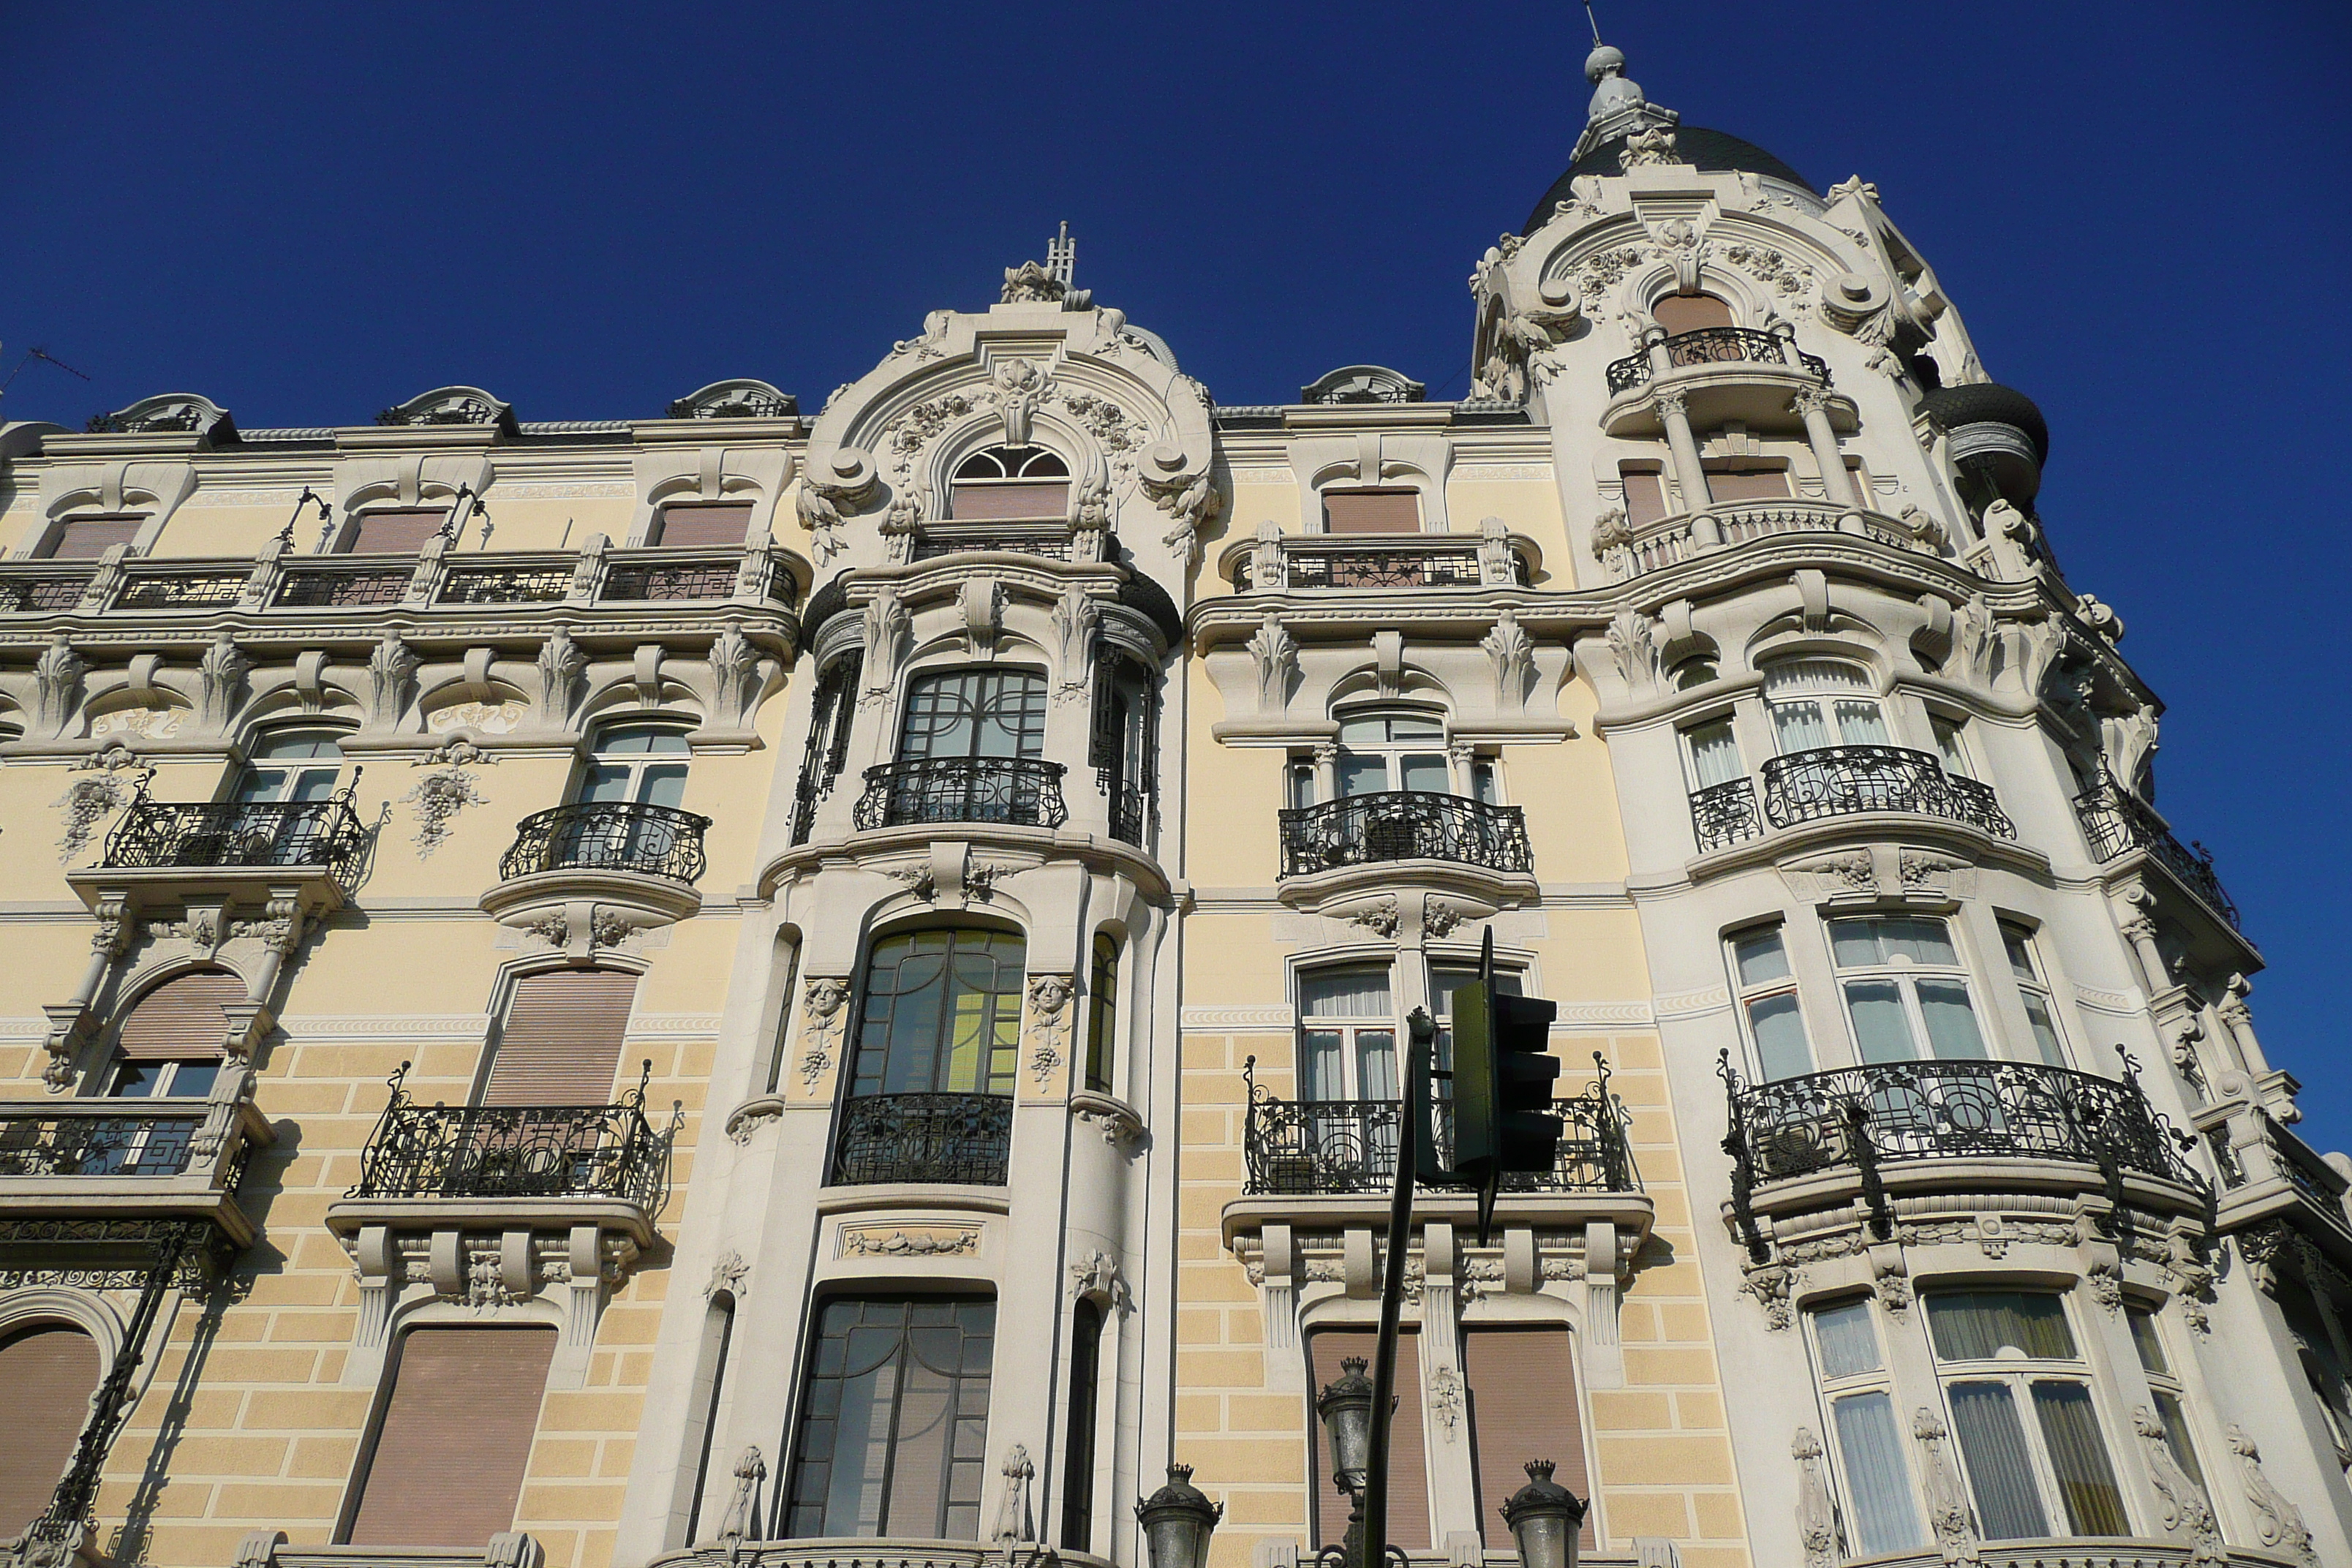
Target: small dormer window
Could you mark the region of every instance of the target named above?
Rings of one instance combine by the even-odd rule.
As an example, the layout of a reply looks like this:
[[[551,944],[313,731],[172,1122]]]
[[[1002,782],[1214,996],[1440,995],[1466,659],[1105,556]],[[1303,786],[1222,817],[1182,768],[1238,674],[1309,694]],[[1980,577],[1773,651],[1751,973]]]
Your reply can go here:
[[[949,516],[955,521],[1056,521],[1067,515],[1069,470],[1058,454],[1041,447],[998,447],[973,453],[956,468],[951,483]]]

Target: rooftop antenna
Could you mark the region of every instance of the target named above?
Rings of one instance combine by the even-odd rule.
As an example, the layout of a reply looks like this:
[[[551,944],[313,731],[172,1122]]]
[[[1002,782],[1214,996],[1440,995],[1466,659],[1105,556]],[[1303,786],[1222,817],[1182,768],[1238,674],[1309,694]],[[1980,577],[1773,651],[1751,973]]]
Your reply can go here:
[[[0,382],[0,396],[5,396],[6,390],[28,363],[37,358],[87,382],[92,380],[90,376],[54,357],[44,347],[35,346],[28,349],[5,382]]]
[[[1046,271],[1066,288],[1073,283],[1075,262],[1075,242],[1070,237],[1066,219],[1060,222],[1058,237],[1049,241]]]
[[[1592,0],[1583,0],[1594,43],[1597,47],[1601,41],[1592,5]]]

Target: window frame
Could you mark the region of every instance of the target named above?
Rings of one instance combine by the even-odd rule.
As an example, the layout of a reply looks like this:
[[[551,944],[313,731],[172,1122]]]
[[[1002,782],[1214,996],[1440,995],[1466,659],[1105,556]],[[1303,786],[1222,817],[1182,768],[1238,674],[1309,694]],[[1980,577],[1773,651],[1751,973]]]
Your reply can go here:
[[[1048,721],[1050,679],[1044,670],[1026,665],[959,664],[931,666],[908,672],[898,721],[893,737],[892,762],[898,763],[962,760],[1035,761],[1043,758]],[[988,678],[995,678],[997,694],[967,702],[971,735],[965,751],[947,752],[932,749],[930,741],[919,756],[910,752],[909,744],[922,692],[943,688],[953,680],[969,679],[985,685]],[[1016,750],[1008,755],[978,751],[989,726],[1003,723],[1000,709],[1015,681],[1021,683],[1021,697],[1015,715],[1022,722],[1014,733]]]
[[[114,544],[106,545],[94,554],[63,554],[59,552],[75,526],[94,523],[133,523],[129,538],[116,543],[141,547],[146,541],[157,514],[121,510],[68,513],[47,520],[30,554],[31,559],[70,562],[82,561],[96,563]]]
[[[1763,667],[1761,694],[1774,756],[1801,756],[1818,750],[1869,745],[1897,746],[1885,696],[1869,667],[1850,659],[1836,658],[1799,658],[1774,661]],[[1815,709],[1815,722],[1828,739],[1823,746],[1788,747],[1782,743],[1781,710],[1808,706]],[[1837,711],[1841,703],[1869,707],[1879,736],[1874,740],[1846,739],[1844,717]],[[1834,686],[1825,679],[1831,670],[1843,670],[1856,678],[1852,687]]]
[[[1118,995],[1123,943],[1108,930],[1097,930],[1090,946],[1090,961],[1086,996],[1087,1034],[1082,1079],[1087,1092],[1112,1094],[1117,1054]]]
[[[436,508],[423,504],[362,505],[347,511],[341,522],[330,529],[321,554],[361,555],[364,558],[403,558],[421,553],[422,543],[416,550],[359,552],[357,547],[369,518],[394,515],[421,517],[438,514],[443,530],[457,503],[454,495],[446,504]]]
[[[341,741],[354,732],[348,727],[310,724],[291,724],[257,730],[246,738],[244,763],[231,784],[232,798],[240,805],[282,804],[287,805],[313,804],[331,798],[341,781],[341,771],[348,761],[341,749]],[[310,758],[276,758],[266,754],[270,745],[302,735],[331,742],[334,749],[331,773],[323,765],[323,756],[314,752]],[[305,797],[293,793],[306,776],[329,773],[326,794]],[[265,795],[255,791],[260,774],[277,771],[286,775],[278,793]]]
[[[1880,911],[1832,915],[1822,920],[1822,934],[1853,1060],[1863,1065],[1880,1065],[1866,1055],[1862,1032],[1853,1012],[1851,987],[1855,984],[1893,984],[1900,1000],[1914,1054],[1890,1060],[1922,1062],[2000,1059],[1993,1051],[1995,1035],[1986,1027],[1986,1013],[1979,1004],[1969,956],[1949,917],[1938,914]],[[1952,964],[1922,964],[1899,953],[1866,964],[1848,965],[1838,958],[1837,930],[1841,925],[1883,925],[1897,921],[1930,922],[1941,928],[1954,956]],[[1938,1056],[1917,989],[1921,982],[1958,984],[1983,1054],[1975,1057]]]
[[[1002,443],[975,449],[958,459],[946,482],[947,509],[941,522],[979,524],[1031,521],[1058,521],[1066,519],[1075,476],[1069,460],[1052,447],[1034,442],[1022,447]],[[1048,511],[966,513],[958,503],[962,492],[971,491],[975,501],[991,493],[1045,489],[1057,484],[1061,491],[1060,504]],[[969,473],[975,464],[992,462],[1002,471],[994,474]],[[1055,471],[1028,471],[1041,461],[1049,463]],[[1017,464],[1007,460],[1014,454],[1021,454]]]
[[[1402,1045],[1406,1036],[1399,997],[1398,965],[1393,957],[1336,954],[1294,967],[1290,982],[1298,1022],[1295,1064],[1296,1098],[1302,1103],[1339,1104],[1388,1102],[1400,1099],[1403,1069]],[[1352,972],[1381,974],[1389,1011],[1381,1015],[1321,1015],[1309,1013],[1307,988],[1313,977]],[[1364,1036],[1388,1035],[1388,1057],[1400,1093],[1384,1097],[1365,1092],[1363,1078]],[[1336,1034],[1340,1093],[1334,1095],[1309,1092],[1314,1072],[1309,1037],[1317,1033]]]
[[[1676,727],[1675,733],[1689,795],[1728,785],[1751,777],[1741,743],[1735,709],[1725,707],[1685,721]],[[1703,778],[1696,740],[1701,731],[1713,731],[1719,727],[1729,740],[1736,768],[1728,777],[1709,784]]]
[[[1786,921],[1777,918],[1747,923],[1724,931],[1720,942],[1737,1023],[1746,1045],[1756,1081],[1783,1081],[1824,1070],[1813,1041],[1813,1035]],[[1801,1073],[1772,1074],[1764,1061],[1762,1042],[1755,1027],[1753,1007],[1783,996],[1794,1001],[1799,1026],[1803,1035],[1807,1065]],[[1740,947],[1769,936],[1778,944],[1783,966],[1783,973],[1751,983],[1742,980]]]
[[[2204,1495],[2209,1507],[2212,1506],[2212,1483],[2201,1461],[2189,1415],[2189,1400],[2185,1384],[2175,1367],[2170,1346],[2167,1342],[2159,1310],[2156,1305],[2126,1299],[2123,1307],[2126,1327],[2151,1396],[2151,1410],[2164,1429],[2165,1441],[2177,1464]]]
[[[1848,1533],[1858,1538],[1861,1489],[1855,1481],[1835,1411],[1842,1401],[1876,1394],[1884,1398],[1895,1424],[1895,1456],[1903,1473],[1902,1497],[1910,1510],[1913,1540],[1900,1546],[1865,1545],[1857,1538],[1848,1542],[1853,1556],[1870,1556],[1890,1552],[1919,1550],[1930,1545],[1930,1531],[1919,1502],[1922,1493],[1914,1445],[1906,1439],[1902,1405],[1885,1329],[1872,1305],[1873,1298],[1866,1294],[1806,1304],[1802,1313],[1804,1342],[1813,1373],[1823,1436],[1822,1446],[1836,1495],[1844,1500]],[[1822,1314],[1860,1308],[1871,1332],[1877,1365],[1861,1373],[1832,1373],[1820,1337]]]
[[[1334,738],[1333,785],[1335,800],[1381,794],[1420,793],[1456,795],[1447,715],[1436,709],[1393,704],[1376,704],[1334,712],[1339,732]],[[1392,731],[1380,741],[1351,743],[1344,738],[1349,726],[1377,721],[1391,727],[1400,721],[1420,721],[1434,726],[1436,736],[1396,739]],[[1412,791],[1406,783],[1408,761],[1433,759],[1445,774],[1445,787],[1439,791]],[[1352,791],[1345,786],[1349,762],[1367,763],[1376,759],[1381,763],[1387,788],[1374,791]]]
[[[1921,1291],[1919,1312],[1954,1451],[1982,1527],[1982,1510],[1952,1391],[1959,1384],[1998,1384],[2008,1388],[2011,1406],[2022,1438],[2047,1536],[2095,1540],[2131,1539],[2135,1529],[2128,1485],[2116,1465],[2114,1435],[2119,1429],[2106,1407],[2111,1402],[2089,1357],[2071,1290],[1988,1284],[1981,1290],[1967,1287]],[[1979,1293],[2041,1297],[2054,1300],[2074,1353],[2071,1358],[2039,1357],[2005,1345],[1992,1359],[1946,1358],[1936,1342],[1932,1303],[1939,1297]],[[2079,1529],[2073,1519],[2034,1399],[2034,1387],[2044,1384],[2076,1386],[2084,1392],[2123,1527],[2112,1534],[2093,1534]],[[2035,1539],[2039,1537],[1988,1537],[1988,1541]]]
[[[1318,489],[1318,537],[1379,539],[1417,536],[1429,531],[1430,511],[1423,491],[1418,486],[1389,484],[1344,484]],[[1409,530],[1346,530],[1333,528],[1331,500],[1336,497],[1409,497],[1412,502],[1415,524]]]
[[[646,801],[644,795],[651,774],[676,771],[682,802],[685,784],[690,777],[692,752],[687,728],[676,720],[659,717],[634,717],[609,721],[597,726],[590,734],[569,791],[570,804],[662,804]],[[599,770],[618,770],[627,778],[626,794],[617,797],[591,796],[588,793]],[[627,735],[675,738],[682,743],[677,748],[649,746],[641,752],[611,750],[611,742]]]
[[[1016,1091],[1021,1029],[1025,1004],[1030,951],[1025,933],[1001,926],[960,923],[901,927],[877,933],[869,943],[857,973],[853,1026],[845,1039],[840,1080],[843,1101],[901,1094],[966,1094],[1012,1099]],[[978,1046],[977,1086],[967,1089],[942,1087],[954,1046],[950,1008],[941,1006],[928,1047],[934,1056],[927,1086],[890,1088],[891,1022],[876,1046],[879,1063],[872,1089],[859,1090],[867,1049],[866,1032],[873,1020],[874,979],[886,947],[908,943],[907,956],[920,956],[914,945],[926,935],[946,932],[951,938],[942,952],[942,964],[950,963],[960,950],[954,937],[978,937],[983,951],[991,941],[1006,938],[1020,944],[1021,953],[1010,986],[977,993],[992,1000]],[[987,1037],[986,1029],[1003,1030],[1008,1006],[1012,1034],[1006,1044]],[[1011,955],[998,952],[991,954],[1000,983]],[[942,974],[943,1000],[955,994],[952,970]],[[895,987],[889,994],[894,999],[910,993]]]
[[[2045,1065],[2065,1068],[2073,1065],[2066,1033],[2062,1023],[2055,988],[2038,952],[2037,928],[2015,917],[1996,913],[1996,926],[2002,943],[2003,954],[2036,1055]],[[2045,1026],[2049,1035],[2045,1041],[2041,1032]]]

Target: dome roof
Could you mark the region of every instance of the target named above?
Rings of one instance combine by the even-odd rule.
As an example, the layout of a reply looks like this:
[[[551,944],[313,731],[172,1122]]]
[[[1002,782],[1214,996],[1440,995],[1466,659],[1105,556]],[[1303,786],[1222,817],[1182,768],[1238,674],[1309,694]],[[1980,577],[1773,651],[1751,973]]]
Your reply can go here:
[[[1819,195],[1819,192],[1790,165],[1769,153],[1748,142],[1721,132],[1684,124],[1675,127],[1675,148],[1681,159],[1703,172],[1747,172],[1790,184]],[[1615,175],[1623,174],[1621,158],[1624,138],[1621,135],[1592,147],[1559,177],[1539,200],[1521,233],[1531,234],[1550,218],[1558,203],[1570,197],[1572,182],[1580,175]]]
[[[1921,407],[1938,427],[1948,432],[1969,425],[2002,424],[2022,432],[2034,447],[2037,461],[2046,463],[2050,446],[2046,421],[2036,405],[2027,395],[2008,387],[1990,382],[1941,387],[1926,393]]]

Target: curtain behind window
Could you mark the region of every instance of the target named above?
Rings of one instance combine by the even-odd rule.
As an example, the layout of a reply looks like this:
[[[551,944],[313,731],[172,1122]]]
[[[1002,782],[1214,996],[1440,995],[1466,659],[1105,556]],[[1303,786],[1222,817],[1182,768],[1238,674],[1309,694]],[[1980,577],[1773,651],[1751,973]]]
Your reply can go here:
[[[995,1303],[982,1297],[877,1297],[833,1299],[820,1309],[789,1493],[785,1536],[889,1537],[977,1541],[992,1373]]]
[[[1874,1391],[1839,1398],[1832,1404],[1832,1415],[1850,1489],[1856,1550],[1865,1555],[1913,1549],[1925,1543],[1910,1478],[1903,1455],[1903,1439],[1888,1394]]]
[[[1970,1483],[1981,1529],[1989,1541],[2042,1537],[2050,1533],[2010,1385],[2004,1383],[1955,1383],[1949,1386],[1954,1430]]]

